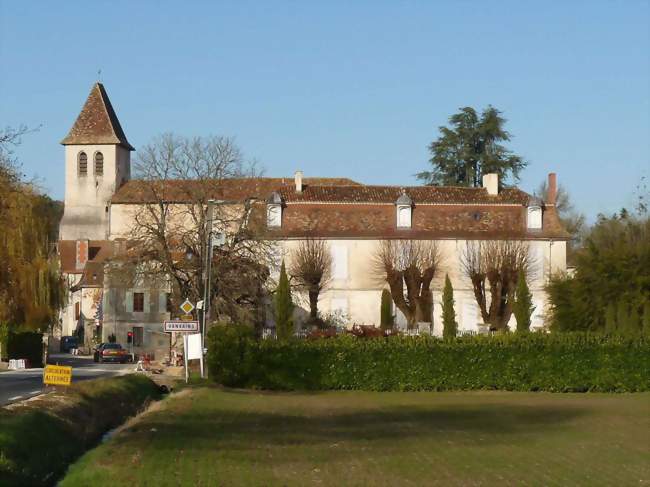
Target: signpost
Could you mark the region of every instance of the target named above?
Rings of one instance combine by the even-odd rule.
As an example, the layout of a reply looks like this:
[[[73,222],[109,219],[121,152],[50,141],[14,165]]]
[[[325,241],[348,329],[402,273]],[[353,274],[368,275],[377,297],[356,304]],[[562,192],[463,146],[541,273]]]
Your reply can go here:
[[[71,382],[72,372],[72,366],[45,365],[43,378],[44,384],[49,385],[55,385],[70,386]]]

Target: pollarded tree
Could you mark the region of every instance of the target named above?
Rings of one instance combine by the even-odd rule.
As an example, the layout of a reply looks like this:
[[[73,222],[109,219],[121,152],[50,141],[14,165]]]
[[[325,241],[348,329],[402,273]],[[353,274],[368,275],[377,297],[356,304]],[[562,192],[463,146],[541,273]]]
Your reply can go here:
[[[511,317],[515,298],[515,292],[520,271],[530,276],[531,264],[528,245],[524,242],[508,240],[494,240],[492,241],[468,241],[465,248],[461,254],[461,263],[464,273],[471,281],[475,298],[479,307],[484,323],[489,324],[491,330],[507,330],[507,324]],[[488,303],[488,293],[490,298]]]
[[[532,303],[532,295],[530,292],[526,279],[526,275],[524,271],[520,270],[517,284],[515,300],[513,308],[517,324],[517,332],[526,332],[530,331],[531,319],[532,314],[535,308]]]
[[[392,313],[391,299],[391,295],[389,289],[383,289],[381,296],[380,321],[380,326],[382,330],[392,329],[394,325],[394,317]]]
[[[459,113],[452,115],[449,120],[451,127],[439,127],[440,137],[429,145],[431,156],[430,163],[432,167],[431,171],[423,171],[416,176],[427,185],[442,185],[479,187],[482,183],[482,175],[490,173],[497,173],[500,181],[505,181],[510,176],[517,181],[520,171],[526,167],[526,163],[521,157],[514,154],[501,143],[510,141],[510,135],[504,128],[506,120],[501,116],[501,112],[490,105],[479,115],[473,107],[463,107]]]
[[[332,257],[329,246],[325,240],[309,238],[301,241],[291,252],[290,257],[290,268],[289,273],[295,281],[298,288],[307,293],[309,301],[310,311],[310,316],[309,320],[311,324],[321,325],[318,315],[318,302],[320,293],[326,288],[331,279]]]
[[[458,325],[456,321],[456,316],[454,306],[453,288],[448,275],[445,276],[445,285],[443,290],[442,301],[443,338],[454,338],[457,334]]]
[[[277,339],[289,339],[293,334],[293,321],[292,319],[293,305],[289,280],[287,275],[284,260],[281,266],[280,276],[274,299],[274,308],[276,329]]]
[[[409,328],[413,328],[419,322],[431,322],[433,307],[431,284],[439,269],[442,261],[441,254],[436,242],[413,240],[385,240],[380,242],[374,256],[376,277],[389,285],[392,298],[397,308],[404,314]]]

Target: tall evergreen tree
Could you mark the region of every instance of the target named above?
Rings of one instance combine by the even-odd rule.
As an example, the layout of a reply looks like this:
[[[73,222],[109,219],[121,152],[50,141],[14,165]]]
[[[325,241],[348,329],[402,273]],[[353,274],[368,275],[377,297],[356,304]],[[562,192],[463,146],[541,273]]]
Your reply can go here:
[[[513,308],[517,324],[517,332],[526,332],[530,331],[531,320],[531,316],[535,308],[532,303],[532,295],[527,284],[525,272],[521,271],[519,273],[517,285],[515,302]]]
[[[627,325],[625,331],[627,335],[637,335],[641,330],[641,318],[638,310],[636,306],[632,305],[629,310]]]
[[[644,335],[650,337],[650,301],[646,301],[643,307],[642,324],[642,328]]]
[[[429,145],[431,156],[430,163],[433,169],[417,174],[418,179],[429,185],[444,185],[478,187],[482,185],[482,175],[490,173],[498,173],[501,182],[511,176],[517,181],[519,173],[528,164],[519,156],[514,154],[500,143],[510,141],[510,135],[504,128],[506,120],[501,116],[501,112],[490,105],[479,115],[473,107],[463,107],[459,113],[452,115],[449,120],[451,127],[439,127],[440,137]]]
[[[380,325],[382,330],[392,329],[394,325],[394,317],[392,313],[392,298],[389,289],[383,289],[381,296],[380,321]]]
[[[605,319],[605,332],[609,334],[613,334],[617,332],[616,313],[616,306],[611,302],[606,306]]]
[[[453,287],[447,273],[445,280],[445,283],[443,291],[442,300],[443,333],[443,338],[452,338],[456,336],[458,326],[455,313],[454,306]]]
[[[278,339],[290,339],[293,335],[293,321],[292,319],[293,305],[290,286],[284,262],[283,260],[281,267],[279,282],[275,295],[275,311],[276,333]]]
[[[617,313],[616,315],[617,329],[620,333],[624,333],[628,330],[629,313],[629,309],[627,303],[622,299],[617,302]]]

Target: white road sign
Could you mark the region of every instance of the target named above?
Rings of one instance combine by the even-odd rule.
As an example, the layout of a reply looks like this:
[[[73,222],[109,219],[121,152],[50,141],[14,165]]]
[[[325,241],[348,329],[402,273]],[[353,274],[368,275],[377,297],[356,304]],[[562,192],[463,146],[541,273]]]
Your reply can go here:
[[[199,331],[199,321],[164,321],[164,332],[193,332],[195,333]]]

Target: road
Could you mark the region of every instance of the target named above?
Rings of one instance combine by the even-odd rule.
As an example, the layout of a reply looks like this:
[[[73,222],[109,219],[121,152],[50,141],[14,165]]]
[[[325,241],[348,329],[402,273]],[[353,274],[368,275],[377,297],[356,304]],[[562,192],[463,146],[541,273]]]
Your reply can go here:
[[[44,392],[43,377],[43,367],[23,370],[0,372],[0,406],[19,401],[35,396]],[[82,357],[65,354],[49,354],[48,363],[62,365],[68,365],[73,367],[72,374],[72,382],[103,377],[121,375],[135,370],[135,364],[94,363],[91,357]]]

